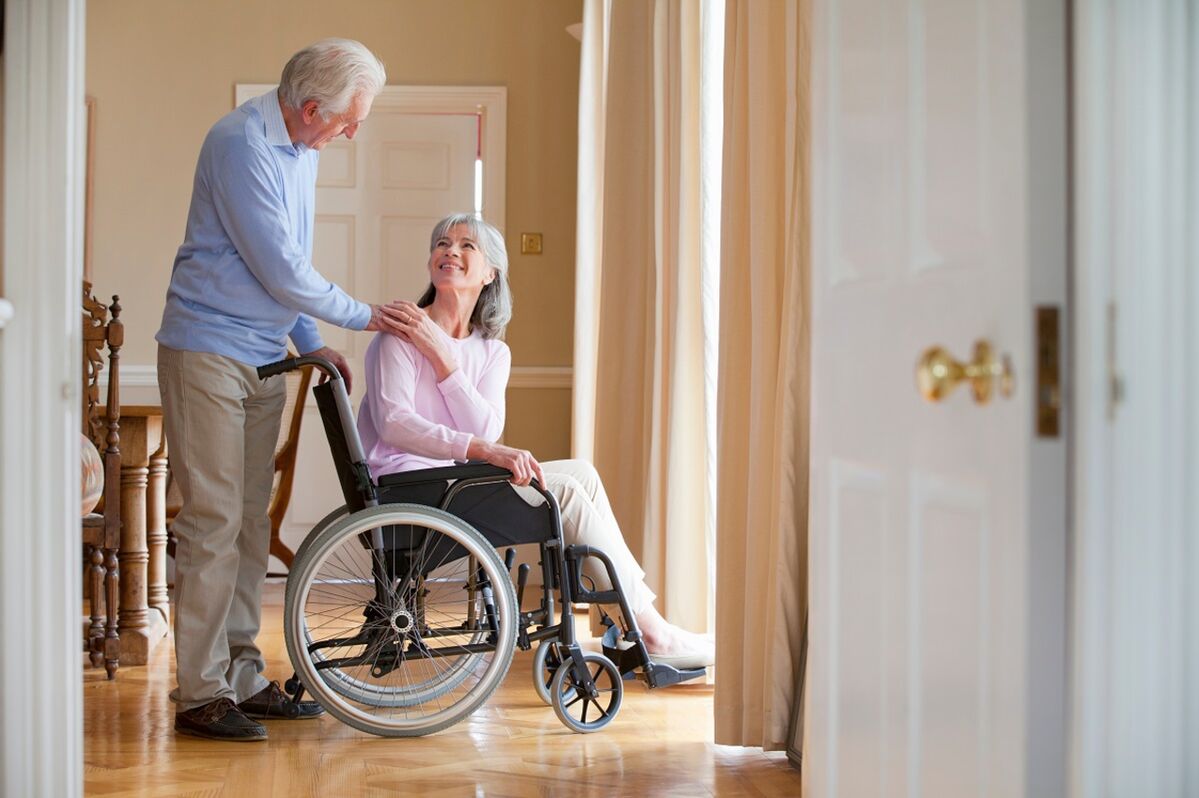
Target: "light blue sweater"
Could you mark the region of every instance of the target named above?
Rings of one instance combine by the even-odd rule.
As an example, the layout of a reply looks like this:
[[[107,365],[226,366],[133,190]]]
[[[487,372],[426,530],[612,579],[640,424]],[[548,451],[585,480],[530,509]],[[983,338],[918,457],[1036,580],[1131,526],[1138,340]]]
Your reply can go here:
[[[155,340],[169,348],[220,354],[257,367],[284,357],[289,334],[299,354],[323,346],[313,318],[351,329],[363,329],[370,320],[370,309],[321,276],[311,262],[318,153],[291,141],[274,91],[248,101],[218,121],[209,132],[200,151],[184,239],[174,262],[163,319]]]

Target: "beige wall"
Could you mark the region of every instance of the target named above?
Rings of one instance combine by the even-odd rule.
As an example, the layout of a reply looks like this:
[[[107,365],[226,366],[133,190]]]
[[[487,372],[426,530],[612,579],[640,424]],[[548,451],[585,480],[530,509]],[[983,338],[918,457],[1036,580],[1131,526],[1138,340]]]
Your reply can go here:
[[[121,294],[127,333],[123,365],[149,366],[154,363],[154,342],[174,254],[181,242],[195,162],[202,139],[213,122],[232,107],[235,83],[275,83],[283,64],[297,48],[327,35],[360,39],[384,60],[391,84],[502,85],[508,88],[506,231],[512,245],[511,274],[517,310],[508,334],[515,366],[562,366],[571,364],[572,352],[579,44],[563,28],[581,19],[581,0],[347,0],[341,3],[267,0],[93,0],[88,5],[87,92],[96,99],[94,273],[97,296]],[[569,390],[523,389],[510,392],[508,443],[528,447],[544,459],[567,456],[569,449]],[[520,232],[543,232],[544,255],[519,255]]]

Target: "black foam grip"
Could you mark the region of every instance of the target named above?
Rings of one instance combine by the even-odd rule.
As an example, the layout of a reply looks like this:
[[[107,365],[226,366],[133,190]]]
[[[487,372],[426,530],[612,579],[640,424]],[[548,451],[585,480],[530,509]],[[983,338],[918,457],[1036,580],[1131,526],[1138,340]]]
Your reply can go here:
[[[298,359],[294,358],[289,358],[283,360],[261,366],[257,368],[257,374],[260,380],[265,380],[269,378],[292,370],[298,367]]]

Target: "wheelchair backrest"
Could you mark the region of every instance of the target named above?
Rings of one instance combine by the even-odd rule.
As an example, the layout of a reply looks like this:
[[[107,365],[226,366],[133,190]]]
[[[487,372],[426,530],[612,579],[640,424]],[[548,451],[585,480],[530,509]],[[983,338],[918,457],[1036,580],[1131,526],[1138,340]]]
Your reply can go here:
[[[351,453],[349,436],[354,436],[355,443],[359,440],[356,427],[347,429],[340,416],[333,385],[341,385],[340,380],[331,380],[316,386],[313,390],[322,419],[332,457],[348,511],[354,512],[375,504],[375,491],[366,462],[356,462]],[[355,449],[361,451],[359,442]]]

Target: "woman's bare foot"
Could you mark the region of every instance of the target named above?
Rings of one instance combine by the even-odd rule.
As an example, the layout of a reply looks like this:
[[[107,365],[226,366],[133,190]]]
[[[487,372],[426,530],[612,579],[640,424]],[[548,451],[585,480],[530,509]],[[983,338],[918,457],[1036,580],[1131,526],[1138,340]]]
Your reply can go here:
[[[642,639],[649,653],[655,660],[683,668],[705,667],[714,664],[715,654],[713,641],[706,636],[693,633],[667,622],[652,605],[637,615],[637,622],[642,634]]]

